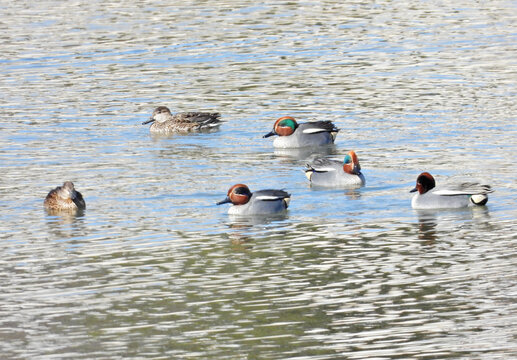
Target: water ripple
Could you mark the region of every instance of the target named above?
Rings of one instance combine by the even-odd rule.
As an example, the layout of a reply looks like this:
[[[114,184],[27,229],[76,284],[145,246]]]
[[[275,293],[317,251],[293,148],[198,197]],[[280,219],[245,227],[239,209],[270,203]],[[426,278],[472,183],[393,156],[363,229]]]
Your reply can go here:
[[[188,1],[173,5],[163,2],[11,2],[1,9],[0,107],[4,110],[0,140],[0,213],[2,293],[0,297],[0,348],[5,358],[251,358],[272,359],[508,358],[515,357],[515,236],[517,229],[515,203],[515,70],[516,12],[511,2],[495,0],[483,4],[416,2],[345,3],[332,1],[291,3],[209,2]],[[301,121],[330,119],[341,129],[335,145],[323,153],[339,158],[352,148],[358,153],[368,183],[354,191],[311,188],[301,172],[310,153],[274,151],[270,139],[263,139],[277,117],[289,114]],[[486,208],[457,211],[419,212],[410,209],[410,193],[419,171],[431,171],[440,183],[448,178],[479,178],[496,188]],[[227,208],[215,206],[233,183],[244,182],[253,190],[282,187],[293,194],[290,209],[283,217],[238,219],[227,216]],[[179,111],[201,110],[221,112],[224,123],[219,132],[155,138],[141,124],[158,104]],[[80,215],[48,215],[41,206],[46,193],[66,180],[72,180],[87,202],[87,209]]]

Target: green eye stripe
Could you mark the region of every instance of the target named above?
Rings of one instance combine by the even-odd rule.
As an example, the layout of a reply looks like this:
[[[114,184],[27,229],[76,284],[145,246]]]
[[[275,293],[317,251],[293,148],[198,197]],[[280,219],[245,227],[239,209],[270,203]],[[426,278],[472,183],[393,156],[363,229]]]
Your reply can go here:
[[[352,159],[350,155],[346,155],[344,159],[344,163],[347,164],[353,161],[352,160]]]
[[[296,126],[294,121],[291,119],[284,119],[278,123],[278,126],[283,127],[289,127],[293,129],[294,130]]]

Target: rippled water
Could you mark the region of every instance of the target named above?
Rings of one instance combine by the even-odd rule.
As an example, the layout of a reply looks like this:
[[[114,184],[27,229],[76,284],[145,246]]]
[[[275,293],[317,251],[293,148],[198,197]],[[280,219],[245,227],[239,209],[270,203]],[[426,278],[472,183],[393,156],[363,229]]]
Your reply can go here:
[[[161,358],[266,359],[511,358],[517,356],[516,165],[517,8],[513,1],[468,2],[256,2],[187,1],[175,2],[7,2],[1,7],[0,106],[2,110],[0,141],[0,227],[1,235],[0,352],[3,358]],[[278,116],[288,115],[304,120],[333,120],[341,130],[331,154],[341,157],[350,149],[357,151],[368,185],[353,191],[311,189],[301,171],[308,154],[274,151],[271,139],[262,139]],[[449,178],[480,178],[496,189],[485,208],[421,213],[411,210],[409,192],[418,174],[427,169],[441,182]],[[290,211],[282,218],[237,220],[228,217],[226,207],[215,205],[236,182],[245,182],[251,189],[286,188],[292,195]],[[142,123],[157,105],[166,105],[177,111],[221,111],[225,123],[217,133],[153,138]],[[87,209],[81,217],[49,216],[41,205],[48,190],[71,179],[86,199]]]

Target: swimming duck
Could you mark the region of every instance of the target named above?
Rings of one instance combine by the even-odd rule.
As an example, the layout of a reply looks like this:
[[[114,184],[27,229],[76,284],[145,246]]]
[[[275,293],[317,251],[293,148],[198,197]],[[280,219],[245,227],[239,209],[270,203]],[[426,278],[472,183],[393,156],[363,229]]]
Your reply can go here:
[[[228,214],[233,215],[267,215],[280,213],[287,209],[290,201],[290,194],[282,190],[262,190],[251,193],[247,185],[241,184],[236,184],[230,188],[225,199],[217,203],[217,205],[228,203],[234,204],[228,209]]]
[[[431,174],[427,172],[423,172],[418,176],[415,187],[409,192],[419,192],[413,196],[411,204],[413,209],[428,209],[451,208],[459,208],[486,204],[488,200],[488,193],[494,192],[489,185],[481,185],[477,183],[467,182],[459,184],[440,187],[436,187],[435,180]]]
[[[274,147],[281,148],[298,148],[312,146],[319,146],[333,144],[336,136],[339,130],[331,121],[318,121],[302,123],[298,124],[294,118],[290,116],[285,116],[276,120],[272,131],[262,137],[266,138],[275,135],[279,136],[273,142]]]
[[[221,123],[219,113],[193,112],[184,112],[173,114],[171,112],[166,106],[159,106],[154,111],[149,120],[143,122],[142,125],[153,123],[150,127],[150,132],[154,134],[163,134],[196,132],[217,128]]]
[[[365,182],[365,178],[361,171],[361,169],[357,155],[354,151],[349,151],[345,157],[343,162],[336,160],[325,158],[317,158],[310,163],[306,164],[307,168],[305,171],[307,177],[313,185],[329,187],[336,187],[355,188],[364,186]]]
[[[59,186],[49,192],[44,201],[44,208],[50,211],[54,211],[69,210],[69,211],[84,210],[86,206],[85,207],[85,202],[81,193],[75,190],[74,185],[71,181],[67,181],[61,186]]]

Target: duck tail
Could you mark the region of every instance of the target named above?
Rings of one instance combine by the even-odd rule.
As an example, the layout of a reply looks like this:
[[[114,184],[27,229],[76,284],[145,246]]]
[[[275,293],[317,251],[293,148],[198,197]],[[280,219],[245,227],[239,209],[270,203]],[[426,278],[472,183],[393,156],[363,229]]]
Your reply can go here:
[[[481,206],[485,205],[488,201],[488,196],[485,194],[475,194],[470,197],[470,201],[474,204],[480,206]]]
[[[315,171],[313,167],[308,164],[306,164],[307,168],[307,169],[304,170],[304,172],[309,181],[311,181],[311,178],[314,172]]]

